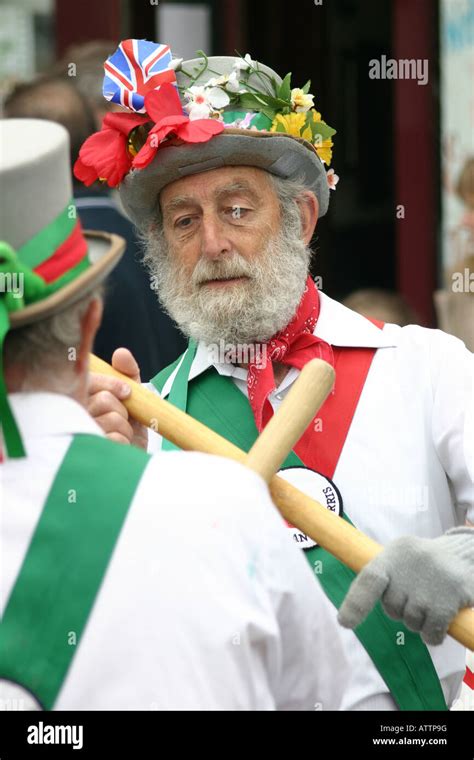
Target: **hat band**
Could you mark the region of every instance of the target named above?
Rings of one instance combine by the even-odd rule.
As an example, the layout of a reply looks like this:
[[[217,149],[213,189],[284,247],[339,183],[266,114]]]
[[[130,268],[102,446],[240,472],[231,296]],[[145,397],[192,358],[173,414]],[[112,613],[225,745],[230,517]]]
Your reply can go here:
[[[72,198],[58,216],[16,252],[21,262],[42,277],[46,283],[61,287],[65,282],[58,280],[67,274],[67,282],[76,276],[75,267],[88,255],[87,243],[84,237]],[[57,288],[50,288],[50,292]],[[80,272],[86,267],[82,266]]]
[[[75,272],[77,265],[87,256],[88,250],[87,243],[83,235],[81,225],[79,221],[77,221],[70,235],[59,247],[56,251],[34,270],[40,276],[49,284],[53,283],[57,286],[57,281],[65,275],[69,275]]]

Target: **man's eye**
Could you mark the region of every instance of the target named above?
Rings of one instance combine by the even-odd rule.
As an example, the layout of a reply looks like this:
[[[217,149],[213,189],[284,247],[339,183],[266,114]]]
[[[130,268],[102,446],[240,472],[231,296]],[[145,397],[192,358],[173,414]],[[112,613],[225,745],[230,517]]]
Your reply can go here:
[[[234,205],[227,208],[226,213],[236,220],[240,219],[246,215],[250,210],[246,208],[238,205]]]
[[[179,219],[175,222],[175,226],[181,229],[185,229],[185,228],[189,227],[192,222],[192,217],[186,217]]]

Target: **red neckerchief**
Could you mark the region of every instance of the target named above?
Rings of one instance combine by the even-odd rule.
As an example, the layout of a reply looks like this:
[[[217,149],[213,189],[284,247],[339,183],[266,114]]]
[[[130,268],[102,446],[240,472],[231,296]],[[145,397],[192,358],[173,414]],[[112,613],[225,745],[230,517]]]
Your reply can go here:
[[[291,322],[286,327],[267,342],[265,359],[261,364],[253,362],[249,364],[247,383],[249,399],[257,427],[260,432],[272,414],[272,410],[268,397],[271,392],[275,390],[275,382],[272,362],[278,362],[300,369],[309,361],[314,358],[321,358],[334,366],[333,352],[331,346],[326,342],[313,334],[320,310],[320,303],[319,294],[313,280],[308,276],[305,290],[295,315]]]

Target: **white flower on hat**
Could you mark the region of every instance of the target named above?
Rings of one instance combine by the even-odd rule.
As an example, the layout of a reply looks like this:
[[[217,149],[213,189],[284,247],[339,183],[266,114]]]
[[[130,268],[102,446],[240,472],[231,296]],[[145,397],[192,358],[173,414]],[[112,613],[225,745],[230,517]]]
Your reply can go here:
[[[329,169],[326,176],[327,176],[327,180],[330,190],[335,190],[337,184],[339,180],[339,175],[335,174],[334,169]]]
[[[184,107],[188,114],[191,120],[209,118],[214,111],[222,109],[229,104],[230,99],[226,92],[219,87],[213,86],[212,87],[193,85],[185,93],[188,101]]]
[[[185,106],[185,110],[187,110],[190,120],[205,119],[211,118],[211,114],[212,112],[208,105],[204,103],[192,104],[192,103]]]
[[[170,63],[169,66],[170,69],[175,70],[180,67],[181,64],[183,60],[183,58],[173,58]]]
[[[314,96],[311,94],[306,94],[302,89],[298,88],[293,88],[291,91],[291,104],[294,111],[299,112],[306,112],[314,106]]]
[[[234,69],[229,75],[222,75],[218,77],[214,77],[208,80],[205,87],[224,87],[225,90],[231,93],[243,92],[244,90],[241,89],[241,83],[239,79],[239,71]]]
[[[236,93],[241,91],[241,84],[238,76],[239,72],[237,70],[233,70],[229,76],[226,87],[228,91],[232,93]]]
[[[224,85],[226,84],[228,80],[228,76],[226,75],[221,75],[218,77],[214,77],[208,80],[205,86],[207,87],[211,87]]]
[[[244,58],[235,58],[233,69],[237,71],[242,70],[247,70],[252,67],[255,67],[255,61],[253,61],[248,53],[247,53]]]
[[[209,88],[206,88],[206,93],[208,101],[213,109],[218,110],[223,108],[229,104],[230,100],[229,96],[222,88],[218,87],[213,87]]]

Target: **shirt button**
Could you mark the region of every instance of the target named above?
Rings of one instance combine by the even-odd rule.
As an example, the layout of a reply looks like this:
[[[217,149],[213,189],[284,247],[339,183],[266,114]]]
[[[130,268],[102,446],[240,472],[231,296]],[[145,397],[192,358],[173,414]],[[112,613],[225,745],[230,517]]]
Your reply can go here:
[[[276,394],[275,399],[276,397],[276,399],[281,401],[282,399],[282,394]]]

